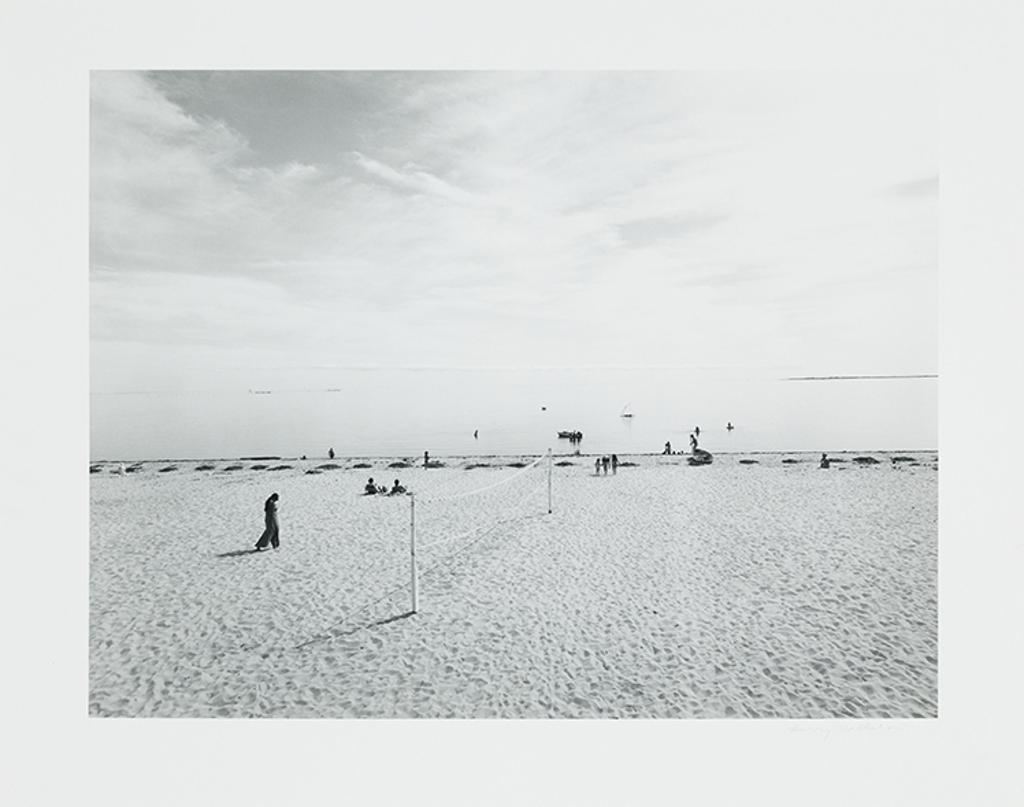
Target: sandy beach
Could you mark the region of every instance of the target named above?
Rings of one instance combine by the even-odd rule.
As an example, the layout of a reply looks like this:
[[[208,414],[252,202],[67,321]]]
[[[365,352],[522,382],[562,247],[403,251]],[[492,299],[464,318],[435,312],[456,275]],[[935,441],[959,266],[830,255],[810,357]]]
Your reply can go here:
[[[95,463],[91,469],[89,715],[100,716],[437,718],[900,718],[937,716],[937,456],[934,452],[833,454],[838,461],[825,471],[810,454],[720,455],[710,467],[688,467],[683,456],[627,456],[617,474],[595,476],[592,456],[554,458],[551,514],[547,513],[547,466],[516,468],[533,457],[438,457],[445,467],[424,469],[420,459],[393,459],[160,461],[140,463],[122,475],[116,462]],[[410,615],[410,497],[361,496],[368,475],[389,486],[397,476],[415,494],[420,608]],[[281,550],[251,553],[263,526],[263,499],[280,493]],[[878,464],[853,461],[871,455]]]

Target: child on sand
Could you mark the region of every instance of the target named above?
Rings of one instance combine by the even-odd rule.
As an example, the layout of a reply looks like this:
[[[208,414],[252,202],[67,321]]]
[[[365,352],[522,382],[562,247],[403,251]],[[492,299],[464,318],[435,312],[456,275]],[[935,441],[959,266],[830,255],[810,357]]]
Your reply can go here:
[[[395,478],[394,484],[388,495],[397,495],[406,493],[406,488],[400,484],[399,480]]]
[[[364,488],[364,495],[375,495],[378,491],[377,486],[376,486],[372,477],[370,477],[367,483]]]

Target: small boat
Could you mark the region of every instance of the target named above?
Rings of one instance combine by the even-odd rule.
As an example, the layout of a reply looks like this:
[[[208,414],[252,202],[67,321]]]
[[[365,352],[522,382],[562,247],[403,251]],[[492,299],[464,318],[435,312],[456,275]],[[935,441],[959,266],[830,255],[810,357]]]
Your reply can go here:
[[[697,448],[693,450],[693,451],[691,456],[687,458],[688,465],[693,466],[709,465],[713,462],[713,457],[708,451]]]
[[[570,431],[559,431],[557,434],[558,438],[566,439],[572,437],[574,433]]]
[[[582,432],[577,430],[575,431],[559,431],[557,434],[559,439],[570,439],[581,440],[583,436]]]

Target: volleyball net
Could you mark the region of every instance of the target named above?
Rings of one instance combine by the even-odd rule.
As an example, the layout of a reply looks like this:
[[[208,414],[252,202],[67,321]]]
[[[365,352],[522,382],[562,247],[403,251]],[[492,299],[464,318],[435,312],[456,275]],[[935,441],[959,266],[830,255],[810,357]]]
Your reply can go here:
[[[443,569],[448,562],[465,553],[480,542],[528,516],[552,512],[552,474],[551,453],[547,453],[524,465],[510,475],[504,474],[489,484],[446,494],[409,494],[410,600],[413,614],[418,610],[420,578]]]

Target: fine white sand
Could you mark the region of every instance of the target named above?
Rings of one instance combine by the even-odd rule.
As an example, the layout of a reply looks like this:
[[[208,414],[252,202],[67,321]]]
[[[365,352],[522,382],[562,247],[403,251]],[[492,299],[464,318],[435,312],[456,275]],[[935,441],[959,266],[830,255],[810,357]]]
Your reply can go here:
[[[682,457],[628,457],[638,465],[596,478],[591,457],[555,458],[578,464],[553,468],[553,513],[548,515],[545,465],[516,476],[512,458],[440,458],[446,468],[388,469],[389,460],[334,459],[339,468],[306,474],[329,461],[150,462],[122,476],[116,463],[97,463],[91,477],[89,713],[100,716],[357,717],[935,717],[937,713],[937,456],[911,452],[919,464],[896,463],[877,451],[878,466],[841,462],[824,471],[810,454],[719,456],[711,467],[686,467]],[[360,496],[368,475],[389,484],[397,477],[416,494],[420,576],[419,612],[409,616],[410,498]],[[249,554],[263,528],[263,499],[278,491],[282,549]],[[429,497],[457,494],[511,479],[478,495],[431,503]],[[254,471],[253,464],[292,468]]]

